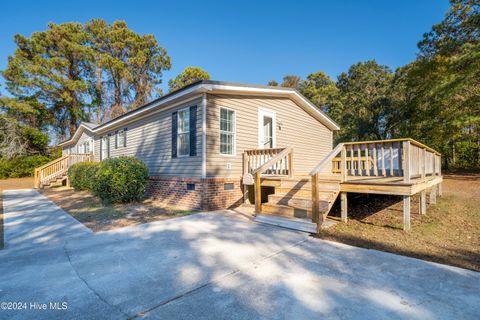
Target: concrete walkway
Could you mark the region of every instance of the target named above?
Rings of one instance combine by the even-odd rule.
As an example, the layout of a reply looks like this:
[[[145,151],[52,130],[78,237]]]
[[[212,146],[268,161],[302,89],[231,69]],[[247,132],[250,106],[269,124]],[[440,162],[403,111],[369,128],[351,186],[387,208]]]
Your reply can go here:
[[[111,319],[141,318],[158,319],[310,319],[314,318],[343,319],[477,319],[480,312],[480,273],[381,252],[353,247],[312,238],[300,233],[254,223],[236,214],[226,211],[222,213],[203,213],[185,217],[93,234],[86,232],[73,233],[56,231],[53,244],[25,239],[17,249],[11,241],[7,249],[0,251],[0,301],[47,302],[66,302],[67,310],[31,310],[0,310],[0,318],[19,319],[62,319],[67,318],[90,319],[100,318]],[[20,201],[8,202],[7,215],[30,211],[34,215],[37,200],[46,203],[42,196],[30,192],[26,203],[20,200],[21,194],[14,196],[9,192],[9,196]],[[59,210],[50,202],[51,210]],[[23,221],[27,223],[28,215],[24,214]],[[48,218],[40,215],[39,222]],[[51,211],[43,209],[45,216]]]
[[[5,242],[7,248],[18,248],[44,245],[61,244],[67,239],[71,237],[92,234],[92,231],[79,222],[48,199],[34,190],[28,189],[23,190],[8,190],[3,192],[4,218]]]

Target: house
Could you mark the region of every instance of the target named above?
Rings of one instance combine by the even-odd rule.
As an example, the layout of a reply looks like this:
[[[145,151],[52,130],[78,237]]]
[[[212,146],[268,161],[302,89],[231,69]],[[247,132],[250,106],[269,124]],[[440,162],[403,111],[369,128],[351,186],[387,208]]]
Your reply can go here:
[[[295,153],[294,171],[300,175],[307,175],[314,166],[332,150],[333,131],[339,129],[338,125],[294,89],[288,88],[238,84],[215,81],[199,81],[167,95],[101,125],[82,123],[71,139],[59,144],[64,154],[93,152],[95,161],[100,161],[108,157],[135,156],[148,166],[150,178],[148,194],[167,203],[190,208],[209,210],[231,207],[242,203],[243,193],[241,186],[243,171],[243,155],[245,150],[291,146]]]
[[[248,201],[255,203],[256,220],[290,227],[311,232],[318,232],[338,196],[342,205],[342,220],[347,221],[347,192],[400,195],[404,197],[404,228],[410,229],[410,201],[413,194],[421,193],[422,213],[426,210],[425,192],[430,189],[431,204],[437,193],[441,193],[440,153],[412,139],[397,139],[342,143],[333,148],[333,133],[339,126],[295,89],[204,80],[193,83],[101,125],[82,123],[70,139],[59,144],[62,149],[63,157],[36,170],[36,186],[40,187],[65,176],[67,168],[74,162],[90,160],[101,161],[109,157],[135,156],[148,166],[150,178],[147,194],[167,204],[194,209],[211,210],[234,207]]]

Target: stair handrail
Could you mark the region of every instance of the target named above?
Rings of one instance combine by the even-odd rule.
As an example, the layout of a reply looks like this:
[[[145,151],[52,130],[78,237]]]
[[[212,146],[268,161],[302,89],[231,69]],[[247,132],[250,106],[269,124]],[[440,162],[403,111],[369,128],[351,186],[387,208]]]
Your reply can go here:
[[[41,170],[52,165],[65,159],[71,156],[69,155],[65,155],[58,158],[57,158],[37,168],[34,169],[37,170]]]
[[[89,161],[93,161],[93,153],[87,154],[70,154],[64,155],[59,158],[53,160],[35,169],[34,174],[34,188],[39,188],[45,179],[50,179],[51,177],[55,177],[60,173],[66,172],[71,165],[77,162]],[[57,169],[61,169],[51,174],[46,177],[44,175],[44,171],[58,164],[59,164]],[[79,157],[82,161],[72,161],[73,157],[77,158]],[[65,163],[62,165],[58,163],[64,162]]]
[[[286,156],[292,151],[292,147],[286,147],[280,152],[264,164],[261,166],[252,171],[252,175],[254,175],[258,172],[261,174],[277,163],[279,161]]]
[[[331,164],[333,160],[341,151],[344,146],[344,143],[340,143],[321,161],[313,168],[309,174],[312,177],[320,172],[326,165]]]
[[[258,168],[252,171],[252,175],[254,176],[254,184],[255,206],[255,212],[260,214],[261,210],[261,174],[273,166],[279,161],[285,157],[290,155],[288,166],[289,166],[289,176],[292,177],[293,175],[293,166],[292,159],[291,154],[292,156],[293,151],[292,147],[288,146],[264,164]]]

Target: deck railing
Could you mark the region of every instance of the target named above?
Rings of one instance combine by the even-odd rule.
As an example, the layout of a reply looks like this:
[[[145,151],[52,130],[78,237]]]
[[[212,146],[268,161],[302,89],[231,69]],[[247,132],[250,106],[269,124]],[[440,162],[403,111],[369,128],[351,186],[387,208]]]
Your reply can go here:
[[[357,142],[346,142],[342,144],[342,148],[337,155],[332,161],[332,173],[341,174],[342,181],[346,181],[351,177],[365,176],[366,177],[403,177],[404,183],[409,183],[412,178],[421,177],[423,180],[426,176],[437,175],[441,175],[441,155],[433,149],[412,139],[392,139],[388,140]]]
[[[422,182],[429,176],[441,176],[441,154],[431,148],[412,139],[406,138],[402,139],[394,139],[373,141],[355,142],[349,142],[341,143],[328,154],[310,173],[312,184],[312,221],[317,223],[320,227],[322,217],[319,210],[319,174],[328,170],[328,165],[332,166],[332,173],[339,174],[343,183],[354,177],[386,177],[395,176],[403,178],[403,183],[411,183],[411,178],[420,178]],[[342,210],[342,220],[346,220],[346,209]]]
[[[89,153],[90,154],[71,154],[65,155],[46,164],[40,167],[35,169],[34,180],[34,187],[39,188],[53,181],[67,173],[68,169],[71,166],[76,163],[82,162],[93,161],[94,159],[93,154]]]

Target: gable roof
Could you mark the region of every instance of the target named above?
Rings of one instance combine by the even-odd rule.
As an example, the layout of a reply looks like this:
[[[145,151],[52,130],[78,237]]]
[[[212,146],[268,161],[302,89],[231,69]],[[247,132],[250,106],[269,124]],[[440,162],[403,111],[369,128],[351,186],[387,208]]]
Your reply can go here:
[[[331,130],[338,130],[341,128],[335,122],[294,88],[277,87],[261,85],[254,85],[208,80],[201,80],[185,86],[175,91],[169,93],[138,108],[100,125],[84,122],[79,127],[72,138],[60,143],[59,146],[67,145],[75,141],[78,132],[82,127],[94,133],[99,133],[121,123],[127,123],[138,116],[145,115],[160,108],[173,100],[191,97],[193,95],[204,93],[216,93],[246,95],[259,95],[288,97],[294,101],[312,116]]]

